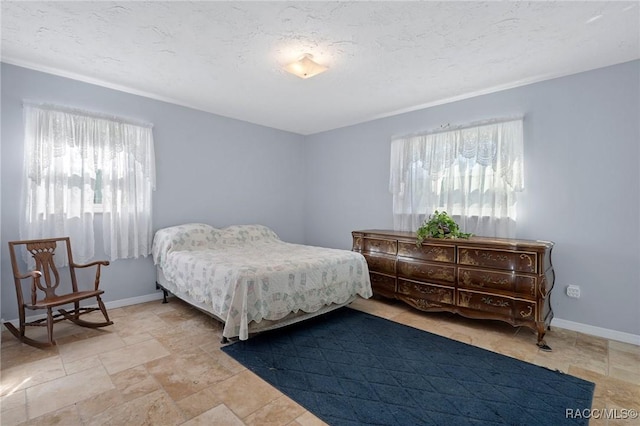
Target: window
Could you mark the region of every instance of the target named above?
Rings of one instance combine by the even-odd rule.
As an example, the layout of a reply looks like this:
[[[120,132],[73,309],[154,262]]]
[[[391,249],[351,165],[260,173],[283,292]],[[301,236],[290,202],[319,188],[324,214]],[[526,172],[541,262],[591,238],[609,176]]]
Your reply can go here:
[[[111,260],[149,255],[152,241],[152,213],[151,208],[152,192],[155,188],[155,170],[152,125],[58,106],[25,103],[25,179],[23,187],[24,212],[20,225],[20,235],[22,239],[70,236],[74,245],[74,256],[82,263],[94,257],[94,228],[101,229],[105,252]],[[94,227],[94,215],[97,211],[103,214],[96,217],[97,223]]]
[[[93,202],[94,206],[94,212],[102,212],[102,170],[98,169],[97,168],[96,173],[95,182],[93,186],[94,188],[94,198]]]
[[[443,130],[397,138],[392,141],[391,158],[390,190],[393,195],[394,228],[398,230],[415,231],[428,216],[436,210],[445,211],[457,221],[463,231],[485,236],[504,237],[514,237],[516,220],[516,193],[523,190],[523,119],[478,123],[450,130]]]

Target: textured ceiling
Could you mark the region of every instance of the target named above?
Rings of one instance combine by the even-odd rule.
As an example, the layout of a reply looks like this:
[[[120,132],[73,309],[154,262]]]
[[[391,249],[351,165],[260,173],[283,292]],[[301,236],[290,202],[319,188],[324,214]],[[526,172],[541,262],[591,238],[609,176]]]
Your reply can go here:
[[[138,2],[22,2],[2,1],[2,61],[155,98],[234,118],[302,134],[310,134],[462,98],[640,58],[640,2],[567,2]],[[307,52],[330,70],[305,81],[285,72],[281,67]]]

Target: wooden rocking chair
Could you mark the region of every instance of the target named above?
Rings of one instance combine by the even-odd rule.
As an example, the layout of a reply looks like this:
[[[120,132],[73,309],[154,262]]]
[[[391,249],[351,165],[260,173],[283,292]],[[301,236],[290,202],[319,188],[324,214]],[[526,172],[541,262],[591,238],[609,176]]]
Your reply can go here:
[[[56,344],[53,338],[53,324],[66,319],[80,326],[95,328],[107,326],[113,324],[109,319],[106,308],[100,297],[105,291],[99,289],[101,266],[109,266],[109,261],[96,261],[86,264],[75,264],[73,260],[69,237],[35,240],[26,240],[9,242],[9,247],[19,310],[19,329],[9,322],[4,323],[8,330],[24,343],[40,348],[52,346]],[[55,294],[60,282],[60,276],[54,261],[54,255],[58,243],[65,243],[69,264],[72,292],[59,295]],[[94,290],[79,291],[75,272],[75,268],[85,268],[96,266]],[[35,270],[23,274],[19,269],[16,256],[20,246],[26,246],[26,250],[35,258]],[[25,326],[32,326],[47,327],[48,341],[40,341],[29,338],[25,334]],[[80,316],[100,309],[105,318],[105,322],[91,322],[80,319]],[[25,309],[34,310],[46,310],[46,318],[25,322]],[[26,302],[23,296],[22,280],[31,278],[30,295],[30,300]],[[98,307],[80,307],[80,301],[96,297]],[[73,303],[73,310],[67,311],[60,306]],[[52,312],[57,309],[57,313]]]

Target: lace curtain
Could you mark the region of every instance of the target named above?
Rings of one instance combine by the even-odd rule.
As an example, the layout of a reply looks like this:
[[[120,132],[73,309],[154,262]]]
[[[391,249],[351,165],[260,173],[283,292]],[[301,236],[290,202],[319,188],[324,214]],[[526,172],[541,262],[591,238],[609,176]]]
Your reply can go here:
[[[432,132],[393,139],[391,147],[390,190],[393,195],[393,208],[394,226],[396,230],[415,231],[434,210],[446,211],[456,220],[464,232],[470,232],[476,235],[511,238],[515,236],[516,210],[516,193],[524,190],[523,173],[523,119],[484,122],[449,130]]]
[[[75,261],[86,262],[94,256],[94,226],[96,178],[102,190],[102,227],[104,250],[111,260],[144,256],[150,254],[152,239],[152,192],[155,188],[155,159],[151,125],[55,106],[24,103],[25,141],[24,164],[26,176],[23,187],[24,214],[20,223],[20,238],[27,239],[67,236],[71,238]]]

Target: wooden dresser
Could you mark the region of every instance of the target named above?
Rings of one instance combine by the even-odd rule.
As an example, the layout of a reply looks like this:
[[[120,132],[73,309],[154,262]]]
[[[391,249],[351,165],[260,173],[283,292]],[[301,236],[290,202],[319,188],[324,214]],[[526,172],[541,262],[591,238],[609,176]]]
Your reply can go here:
[[[448,311],[472,318],[502,320],[514,326],[526,326],[538,332],[538,346],[546,350],[550,350],[543,339],[553,317],[549,299],[555,276],[551,261],[552,242],[475,237],[468,239],[427,239],[417,248],[415,233],[383,230],[352,231],[353,250],[362,253],[367,260],[374,294],[400,300],[418,309],[426,311]]]

